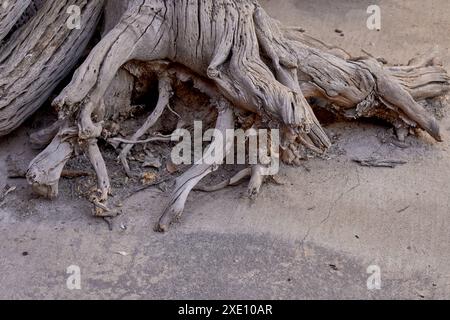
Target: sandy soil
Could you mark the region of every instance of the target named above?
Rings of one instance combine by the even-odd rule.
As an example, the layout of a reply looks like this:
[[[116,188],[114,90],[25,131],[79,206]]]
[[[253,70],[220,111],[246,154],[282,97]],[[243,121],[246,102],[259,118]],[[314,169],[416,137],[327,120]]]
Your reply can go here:
[[[400,148],[388,142],[392,132],[386,127],[368,123],[344,123],[328,125],[327,129],[336,141],[330,160],[313,159],[300,168],[284,167],[282,173],[288,182],[285,186],[266,185],[256,202],[241,198],[245,185],[212,194],[195,193],[191,196],[183,220],[164,235],[151,231],[161,212],[164,195],[159,189],[152,189],[134,196],[123,203],[123,214],[115,221],[111,232],[104,221],[91,218],[89,205],[72,190],[70,181],[63,181],[61,198],[51,202],[34,197],[24,180],[6,180],[5,160],[9,154],[29,161],[35,153],[29,146],[26,135],[34,130],[29,124],[17,132],[0,140],[0,188],[7,184],[18,187],[0,207],[0,298],[90,298],[272,298],[276,299],[345,298],[410,298],[417,299],[450,298],[450,208],[449,194],[450,160],[449,141],[450,121],[445,117],[441,124],[446,142],[437,144],[424,134],[407,140],[408,148]],[[263,0],[262,4],[274,16],[287,24],[303,27],[308,33],[329,43],[343,47],[356,56],[362,54],[361,48],[392,63],[405,63],[412,57],[435,48],[448,69],[450,65],[450,18],[450,3],[446,0],[413,1],[301,0]],[[363,168],[352,162],[352,158],[373,156],[404,160],[408,163],[395,169]],[[366,29],[367,6],[376,3],[382,8],[382,30],[378,32]],[[82,290],[68,290],[66,268],[76,264],[81,268]],[[367,289],[367,269],[372,264],[381,268],[382,289],[373,291]],[[343,37],[334,30],[343,30]]]

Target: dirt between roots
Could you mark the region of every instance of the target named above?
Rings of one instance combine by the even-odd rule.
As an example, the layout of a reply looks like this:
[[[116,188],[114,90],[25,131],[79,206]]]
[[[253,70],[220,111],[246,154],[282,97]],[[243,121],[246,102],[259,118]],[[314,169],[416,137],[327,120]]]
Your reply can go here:
[[[51,119],[51,114],[43,120],[30,119],[24,127],[0,141],[0,189],[11,190],[0,202],[0,298],[259,298],[410,298],[417,299],[450,298],[450,149],[450,121],[438,104],[433,107],[439,115],[445,142],[436,143],[424,133],[417,137],[408,137],[405,144],[397,143],[390,128],[375,122],[338,123],[326,118],[326,129],[334,143],[327,159],[311,159],[298,168],[283,166],[281,173],[284,185],[266,184],[256,202],[245,198],[246,184],[210,194],[194,192],[190,197],[182,220],[165,235],[154,233],[152,229],[160,215],[175,168],[168,164],[170,145],[160,143],[136,147],[133,152],[132,168],[138,175],[129,180],[116,160],[117,153],[111,146],[101,145],[115,190],[111,200],[121,211],[121,215],[109,223],[91,216],[91,206],[82,195],[96,184],[93,175],[61,180],[60,197],[52,202],[35,197],[23,179],[8,179],[6,163],[9,155],[25,164],[38,153],[28,143],[28,135]],[[416,54],[424,54],[434,47],[450,72],[450,38],[445,30],[450,30],[450,1],[356,1],[352,0],[284,1],[266,0],[261,2],[271,15],[289,25],[297,25],[315,37],[344,48],[355,56],[362,55],[361,48],[392,63],[405,63]],[[361,167],[354,159],[372,157],[407,162],[394,169]],[[367,6],[378,3],[382,10],[382,29],[378,32],[366,29]],[[82,290],[69,291],[66,286],[66,269],[71,265],[81,266]],[[378,265],[382,273],[382,290],[367,291],[367,267]],[[80,156],[69,162],[68,169],[93,173],[86,157]],[[234,169],[227,167],[209,177],[206,183],[228,177]],[[166,176],[167,181],[137,193],[147,183],[154,183]],[[155,164],[158,156],[161,167],[142,167],[145,162]],[[137,119],[144,119],[146,112],[137,109]],[[122,130],[132,130],[136,125],[131,123]],[[202,103],[189,101],[198,108]]]

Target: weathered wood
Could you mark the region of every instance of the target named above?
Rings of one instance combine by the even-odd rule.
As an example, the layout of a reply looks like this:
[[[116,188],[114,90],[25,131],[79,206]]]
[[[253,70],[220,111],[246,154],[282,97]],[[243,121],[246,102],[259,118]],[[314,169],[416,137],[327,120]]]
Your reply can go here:
[[[212,149],[216,152],[222,147],[221,154],[224,158],[232,149],[234,138],[226,134],[226,130],[234,128],[234,117],[232,108],[226,100],[216,101],[219,113],[216,125],[216,131],[221,135],[215,135],[211,144],[206,151],[201,163],[195,165],[182,175],[176,179],[174,189],[167,204],[163,214],[156,228],[157,231],[164,232],[168,230],[170,224],[180,217],[183,212],[189,194],[200,181],[209,174],[217,170],[219,165],[223,158],[213,154]]]
[[[385,67],[373,58],[368,58],[353,60],[346,60],[326,52],[304,45],[301,41],[291,40],[299,59],[299,70],[301,74],[301,86],[307,97],[325,100],[334,109],[350,118],[369,117],[377,117],[384,118],[392,123],[400,121],[411,127],[417,126],[425,130],[437,140],[441,141],[438,122],[413,98],[420,100],[437,95],[441,95],[449,90],[449,78],[444,69],[438,66],[421,66],[405,68]]]
[[[171,83],[172,81],[168,75],[166,74],[160,76],[159,83],[159,97],[158,102],[153,112],[147,119],[143,125],[133,135],[130,139],[132,141],[136,141],[148,132],[148,130],[156,124],[169,104],[172,93],[172,88]],[[124,146],[119,156],[122,163],[128,176],[132,177],[132,173],[128,164],[127,157],[133,146],[132,144],[127,144],[129,145]]]
[[[74,149],[73,142],[62,132],[56,136],[48,147],[33,160],[30,165],[27,172],[27,178],[32,187],[34,192],[49,199],[57,198],[59,192],[58,189],[60,178],[65,165],[72,155]]]
[[[7,42],[0,52],[0,135],[4,135],[15,129],[44,103],[61,80],[68,75],[83,53],[97,25],[102,9],[103,1],[73,0],[75,1],[62,0],[64,1],[47,1],[34,17],[23,27],[14,33],[14,38]],[[66,23],[69,17],[66,12],[69,5],[77,5],[81,8],[82,20],[82,27],[78,29],[70,29]],[[26,2],[17,1],[18,5]]]
[[[114,0],[106,6],[105,35],[74,74],[71,82],[54,101],[61,120],[76,129],[77,144],[84,147],[97,173],[100,195],[94,199],[97,212],[107,211],[107,198],[110,188],[108,173],[96,140],[104,134],[104,121],[115,119],[122,106],[116,106],[113,98],[123,85],[125,89],[119,100],[129,105],[135,78],[146,77],[153,72],[160,80],[160,84],[168,84],[169,80],[192,81],[195,88],[228,107],[221,109],[217,124],[218,129],[233,127],[231,107],[257,114],[259,126],[266,126],[282,129],[281,160],[298,165],[306,149],[318,153],[323,153],[331,144],[313,111],[313,107],[323,107],[352,119],[363,117],[380,117],[393,124],[401,136],[406,134],[410,128],[422,128],[438,141],[442,140],[438,123],[418,102],[422,100],[442,96],[450,90],[450,79],[445,71],[434,58],[415,59],[407,66],[387,66],[373,57],[352,58],[344,50],[326,45],[294,28],[286,28],[270,17],[256,0],[129,0],[127,6]],[[209,165],[196,165],[177,180],[174,191],[156,229],[165,231],[173,220],[182,213],[188,194],[201,179],[217,167]],[[10,71],[15,77],[6,77],[7,64],[0,65],[0,92],[14,80],[18,83],[19,93],[23,93],[25,85],[42,84],[35,75],[40,74],[49,75],[46,68],[35,68],[31,74],[32,84],[24,74],[32,66],[21,52],[15,59],[10,56],[15,50],[4,49],[0,56],[0,62],[10,59],[22,61],[17,71]],[[18,120],[11,110],[23,117],[35,110],[37,103],[23,108],[25,99],[39,100],[33,94],[13,95],[11,90],[5,97],[11,100],[4,106],[0,103],[0,135],[3,121],[5,127],[14,127]],[[145,125],[128,140],[135,141],[151,127],[169,102],[170,96],[168,86],[162,85],[160,89],[160,103]],[[30,181],[40,193],[54,195],[56,174],[47,179],[30,174]],[[250,196],[258,193],[264,179],[265,166],[257,165],[252,168],[249,189]],[[51,59],[64,60],[57,54],[68,52],[64,41],[56,44],[59,48],[48,53]],[[79,0],[91,14],[93,29],[98,6]],[[20,34],[24,41],[36,27],[32,21]],[[128,143],[123,148],[121,157],[126,169],[126,156],[132,144]],[[57,154],[53,161],[58,170],[63,163],[61,154]],[[50,170],[51,156],[44,163],[43,173]],[[30,172],[39,168],[40,160],[32,164]],[[56,25],[42,22],[48,32]],[[165,65],[167,73],[160,74],[160,65]],[[51,146],[61,142],[58,134]],[[27,48],[33,48],[38,43],[31,41]],[[51,6],[47,4],[46,9],[51,13]],[[52,86],[46,86],[46,94]]]
[[[4,0],[2,6],[6,8],[5,11],[7,11],[8,7],[17,7],[12,11],[15,11],[13,15],[13,19],[10,19],[15,22],[11,28],[11,20],[8,24],[5,20],[5,25],[9,26],[0,28],[3,32],[4,36],[2,38],[0,35],[0,42],[3,38],[6,42],[11,38],[15,37],[14,33],[23,26],[27,24],[37,13],[41,9],[44,4],[46,0]],[[5,31],[9,29],[6,33]],[[25,7],[25,10],[22,9]]]
[[[12,30],[16,25],[18,21],[21,17],[23,13],[25,13],[27,9],[32,2],[31,0],[11,0],[9,1],[3,1],[0,5],[0,43]]]

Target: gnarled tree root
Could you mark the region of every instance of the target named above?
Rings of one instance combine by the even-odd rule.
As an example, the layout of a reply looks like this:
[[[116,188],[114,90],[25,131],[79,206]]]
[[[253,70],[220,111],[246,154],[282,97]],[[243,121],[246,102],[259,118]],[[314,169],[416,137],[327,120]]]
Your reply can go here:
[[[234,128],[233,108],[257,114],[259,125],[280,129],[283,134],[281,158],[288,163],[297,163],[303,156],[303,149],[322,154],[331,143],[313,112],[313,107],[322,107],[352,119],[364,117],[380,117],[392,123],[399,132],[413,128],[422,128],[438,141],[442,139],[437,121],[420,105],[419,101],[444,95],[450,88],[448,75],[435,59],[430,58],[412,61],[409,66],[397,67],[387,66],[372,57],[353,59],[293,29],[286,28],[268,16],[255,0],[133,0],[119,23],[100,41],[74,75],[71,82],[54,101],[62,120],[77,128],[77,144],[84,146],[98,175],[100,194],[94,202],[97,208],[107,212],[106,200],[110,188],[105,165],[96,142],[103,132],[104,121],[109,122],[104,102],[107,91],[119,71],[127,70],[137,78],[151,72],[158,74],[160,95],[158,105],[146,122],[125,144],[120,155],[127,174],[131,175],[126,156],[134,143],[153,126],[169,103],[171,92],[170,84],[175,80],[192,82],[195,87],[218,103],[219,115],[217,122],[217,129]],[[189,193],[201,179],[217,168],[217,161],[197,164],[176,180],[175,187],[164,213],[156,229],[165,232],[172,221],[182,214]],[[58,135],[48,148],[55,150],[62,143],[64,152],[58,150],[56,158],[49,157],[48,150],[30,165],[29,181],[43,195],[57,195],[55,180],[69,152],[69,146]],[[261,165],[252,167],[249,189],[249,196],[257,194],[269,169]],[[209,149],[217,147],[217,141],[213,141]],[[227,141],[223,154],[229,151]],[[50,168],[58,168],[53,174]]]

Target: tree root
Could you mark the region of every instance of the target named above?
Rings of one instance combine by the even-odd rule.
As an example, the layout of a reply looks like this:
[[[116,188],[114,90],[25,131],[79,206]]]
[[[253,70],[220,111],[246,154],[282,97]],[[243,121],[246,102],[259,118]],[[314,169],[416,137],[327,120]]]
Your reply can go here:
[[[122,143],[126,145],[146,144],[152,142],[168,142],[172,140],[171,137],[172,136],[156,136],[143,140],[130,140],[119,138],[112,138],[108,140],[111,142],[115,142]]]
[[[163,75],[159,77],[159,99],[155,109],[145,122],[143,126],[129,139],[132,141],[136,141],[142,137],[153,126],[154,126],[161,116],[166,108],[169,104],[170,98],[172,94],[171,89],[171,78],[167,75]],[[127,157],[133,146],[133,144],[127,144],[122,150],[119,156],[119,158],[128,176],[131,177],[132,173],[128,164]]]
[[[193,190],[195,191],[208,192],[214,192],[219,191],[226,188],[226,187],[239,185],[243,180],[251,176],[252,172],[252,168],[246,168],[240,171],[232,177],[216,185],[210,186],[198,186]]]
[[[187,198],[189,194],[202,179],[209,174],[217,170],[224,157],[231,151],[233,144],[234,137],[226,136],[226,129],[234,129],[234,119],[232,107],[227,101],[223,99],[217,102],[217,106],[219,113],[216,125],[216,131],[213,141],[206,151],[200,162],[192,167],[175,181],[175,187],[163,213],[156,227],[156,231],[165,232],[168,230],[170,224],[180,217],[184,209]],[[221,136],[216,135],[219,131]],[[223,148],[223,150],[218,149]]]
[[[251,176],[248,188],[248,194],[250,198],[254,198],[258,195],[266,177],[270,175],[268,173],[266,167],[262,165],[254,165],[252,168]]]
[[[53,140],[47,148],[32,161],[28,169],[26,176],[33,189],[34,192],[44,197],[51,199],[58,197],[58,187],[62,172],[65,165],[72,155],[74,150],[73,142],[73,138],[64,134],[64,132],[60,132]]]
[[[93,166],[97,175],[97,179],[99,196],[97,200],[101,203],[105,203],[106,202],[111,191],[111,186],[106,165],[97,143],[97,139],[89,139],[87,142],[86,151],[91,163]],[[96,214],[101,216],[101,212]]]
[[[194,189],[195,191],[210,192],[215,192],[226,188],[226,187],[239,185],[246,178],[250,177],[250,179],[247,191],[248,196],[253,200],[260,192],[260,190],[265,180],[265,178],[269,176],[267,172],[267,168],[261,165],[254,165],[254,166],[244,169],[239,172],[235,175],[229,179],[218,184],[213,186],[207,186],[197,187]]]
[[[438,123],[419,103],[423,100],[442,96],[450,90],[450,78],[435,58],[414,59],[408,66],[388,66],[373,58],[351,58],[342,50],[330,47],[292,28],[285,28],[278,22],[268,16],[255,0],[176,0],[168,1],[146,0],[132,1],[120,22],[103,37],[76,72],[71,82],[54,101],[54,106],[58,109],[61,123],[78,128],[70,138],[60,130],[47,149],[31,163],[28,178],[35,191],[44,196],[53,197],[57,195],[58,180],[65,163],[75,147],[81,146],[88,155],[97,173],[99,193],[91,197],[98,215],[108,214],[107,198],[111,188],[105,163],[97,144],[99,137],[123,145],[119,157],[128,176],[133,176],[126,158],[135,144],[154,141],[159,137],[140,140],[155,124],[169,105],[174,84],[178,82],[189,83],[216,103],[219,111],[216,127],[220,131],[236,128],[232,112],[250,112],[257,118],[250,126],[280,129],[282,135],[281,158],[284,162],[298,164],[311,153],[322,154],[330,147],[331,142],[313,112],[313,108],[322,107],[350,119],[365,117],[376,117],[388,120],[396,129],[399,137],[405,137],[411,128],[422,128],[438,141],[442,140]],[[105,123],[111,120],[110,115],[115,114],[105,102],[108,90],[120,83],[115,81],[118,71],[125,78],[133,76],[141,81],[150,78],[149,74],[156,74],[159,84],[159,97],[157,106],[141,128],[131,138],[104,137]],[[171,223],[182,214],[189,194],[205,176],[216,170],[221,159],[214,159],[208,152],[220,146],[217,139],[210,144],[202,163],[196,164],[176,180],[175,187],[156,229],[165,232]],[[237,183],[250,174],[248,193],[252,198],[258,194],[266,176],[272,174],[270,168],[258,164],[217,186],[202,189],[206,191]],[[35,136],[35,143],[45,144],[57,130],[55,126]],[[126,93],[131,95],[133,81],[127,81]],[[223,145],[225,155],[229,152],[230,140]],[[186,9],[191,10],[186,16]]]

